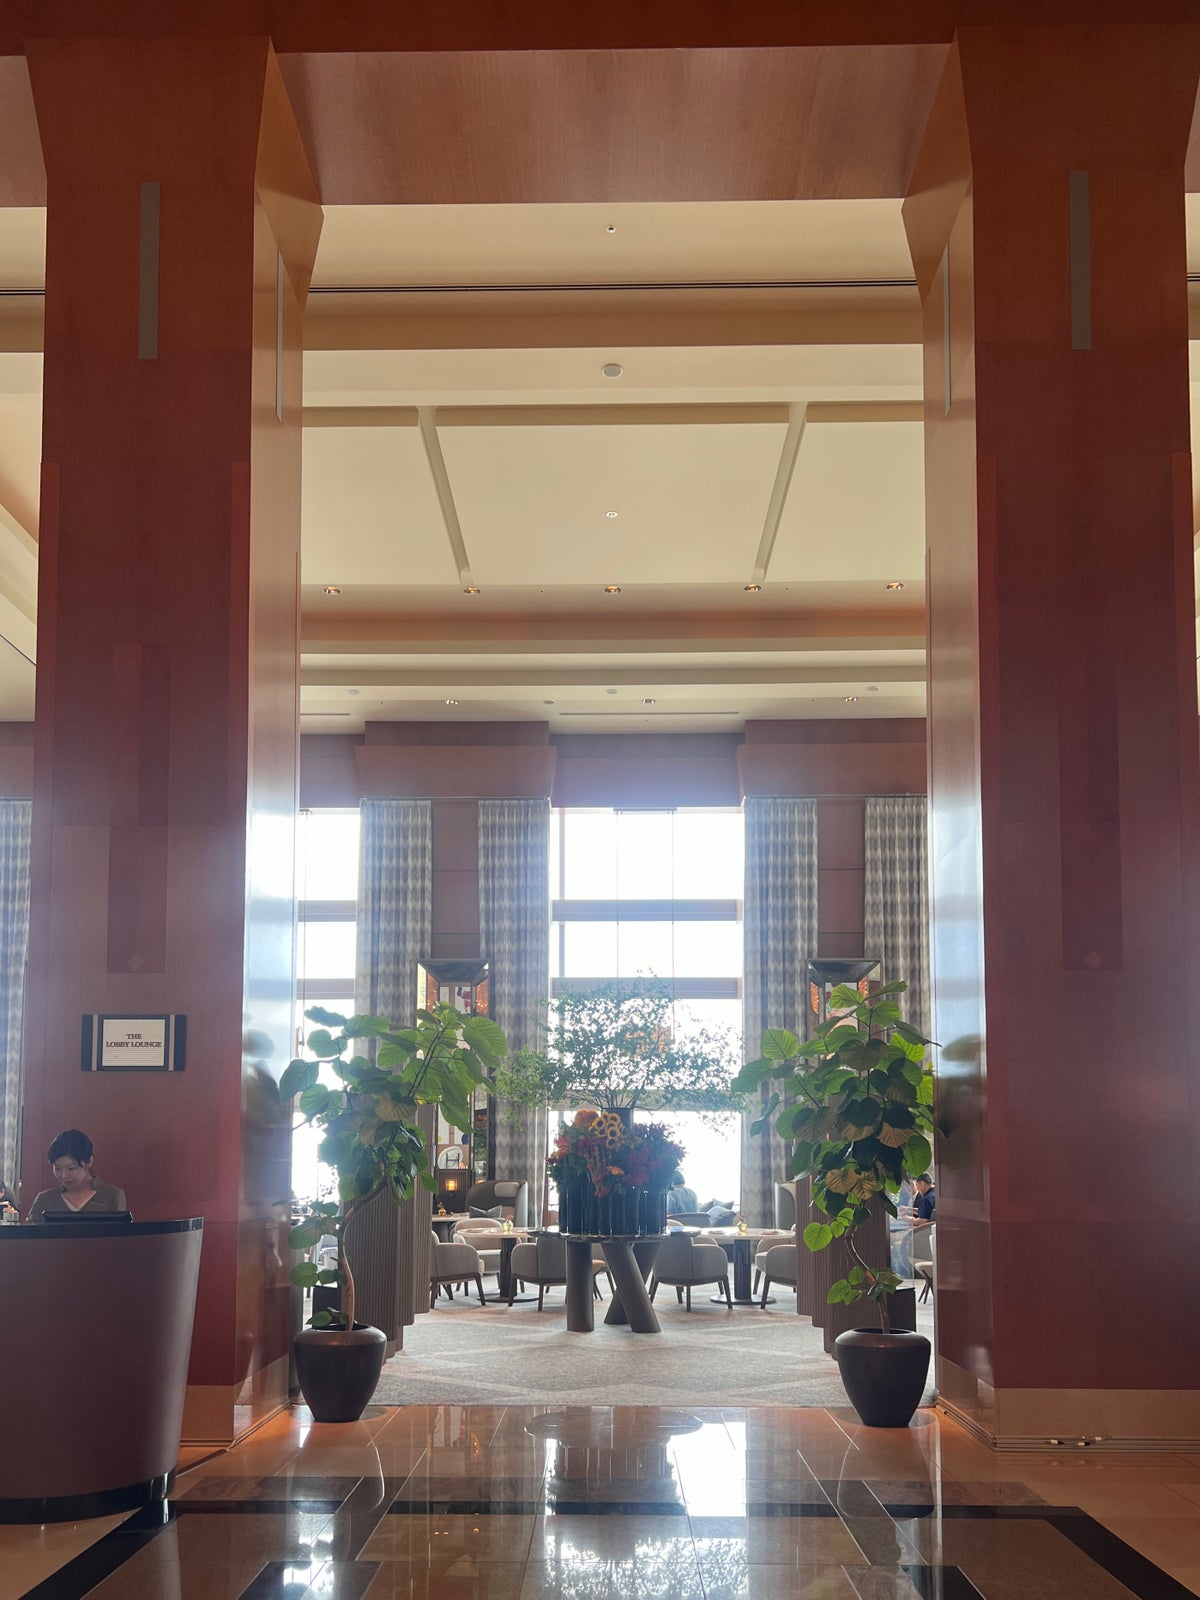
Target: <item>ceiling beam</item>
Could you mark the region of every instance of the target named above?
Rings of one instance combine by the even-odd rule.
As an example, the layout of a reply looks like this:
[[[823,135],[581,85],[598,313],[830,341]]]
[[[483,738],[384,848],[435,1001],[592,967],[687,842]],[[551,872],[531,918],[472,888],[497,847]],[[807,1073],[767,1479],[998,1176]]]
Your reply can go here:
[[[781,449],[751,578],[752,583],[762,584],[765,580],[806,425],[807,407],[799,405],[788,406],[789,424]]]
[[[438,436],[434,410],[429,407],[418,407],[417,422],[440,508],[448,541],[458,574],[459,582],[465,586],[471,585],[471,570],[455,502]]]
[[[803,424],[919,422],[923,419],[922,401],[851,402],[810,402],[805,409],[780,402],[680,403],[634,402],[603,404],[525,404],[447,406],[432,408],[387,405],[304,406],[303,426],[319,428],[360,427],[407,428],[420,426],[420,412],[431,413],[436,428],[479,427],[781,425],[795,426],[797,409],[804,411]]]
[[[472,627],[466,644],[461,629],[438,637],[415,638],[404,628],[403,637],[380,639],[324,638],[306,631],[300,647],[305,656],[418,657],[451,654],[478,656],[555,656],[603,653],[610,656],[637,655],[723,655],[751,653],[758,655],[832,653],[853,651],[886,653],[909,652],[924,658],[925,638],[923,618],[918,618],[910,632],[873,635],[867,632],[807,636],[800,634],[763,635],[752,631],[726,637],[656,635],[646,631],[635,637],[617,637],[589,626],[577,632],[538,637],[496,637]]]
[[[451,657],[438,670],[390,668],[332,669],[301,665],[302,688],[438,687],[449,684],[460,686],[539,688],[551,685],[603,688],[644,684],[713,687],[721,686],[854,683],[867,679],[879,683],[919,685],[925,683],[925,665],[887,666],[857,659],[831,665],[759,667],[733,667],[720,663],[707,666],[665,668],[661,666],[575,668],[551,665],[534,669],[461,668]]]

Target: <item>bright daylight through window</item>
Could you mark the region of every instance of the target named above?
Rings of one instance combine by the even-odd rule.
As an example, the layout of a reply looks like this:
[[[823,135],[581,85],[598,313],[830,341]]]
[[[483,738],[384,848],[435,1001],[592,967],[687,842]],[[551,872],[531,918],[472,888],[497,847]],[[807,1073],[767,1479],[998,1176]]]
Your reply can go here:
[[[298,976],[295,1043],[298,1049],[314,1024],[305,1021],[305,1008],[318,1004],[349,1013],[353,1011],[356,938],[356,909],[359,855],[360,815],[357,810],[304,810],[299,815],[297,833],[297,895],[299,906],[297,965]],[[317,1198],[320,1174],[316,1157],[318,1133],[306,1124],[294,1130],[292,1153],[292,1189],[300,1199]]]
[[[670,983],[675,993],[674,1024],[681,1041],[698,1030],[727,1034],[741,1050],[743,821],[740,810],[650,811],[576,810],[552,812],[550,994],[600,981],[651,976]],[[296,1041],[298,1048],[311,1027],[303,1011],[316,1003],[349,1012],[354,1009],[355,929],[360,820],[358,811],[308,810],[299,816],[297,888],[299,907]],[[740,1160],[738,1119],[730,1114],[719,1121],[679,1112],[661,1116],[688,1152],[683,1175],[700,1200],[737,1201],[739,1194]],[[293,1138],[293,1191],[301,1199],[317,1195],[316,1133],[301,1125]]]
[[[744,823],[740,810],[698,809],[669,811],[570,810],[551,814],[551,991],[581,990],[598,981],[652,976],[674,987],[674,1025],[681,1040],[700,1029],[728,1034],[739,1053],[742,1021],[742,903],[744,868]],[[739,1196],[740,1146],[738,1117],[731,1114],[718,1119],[676,1112],[658,1116],[685,1147],[684,1177],[702,1205],[709,1200],[736,1202]]]

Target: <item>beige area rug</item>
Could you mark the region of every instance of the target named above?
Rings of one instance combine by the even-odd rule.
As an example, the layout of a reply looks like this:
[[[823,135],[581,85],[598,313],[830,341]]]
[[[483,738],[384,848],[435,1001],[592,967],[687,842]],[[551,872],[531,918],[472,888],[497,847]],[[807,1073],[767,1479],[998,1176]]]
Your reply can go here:
[[[592,1334],[567,1333],[561,1289],[540,1314],[533,1306],[479,1305],[478,1301],[440,1301],[438,1310],[422,1314],[405,1332],[404,1349],[385,1365],[373,1402],[381,1404],[544,1404],[696,1406],[834,1406],[846,1404],[835,1361],[824,1353],[821,1332],[795,1313],[790,1294],[768,1309],[738,1307],[730,1312],[694,1294],[691,1314],[676,1305],[671,1290],[660,1290],[656,1302],[662,1333],[641,1335],[602,1323],[609,1301],[596,1302],[596,1328]],[[919,1329],[933,1339],[931,1304],[918,1308]]]

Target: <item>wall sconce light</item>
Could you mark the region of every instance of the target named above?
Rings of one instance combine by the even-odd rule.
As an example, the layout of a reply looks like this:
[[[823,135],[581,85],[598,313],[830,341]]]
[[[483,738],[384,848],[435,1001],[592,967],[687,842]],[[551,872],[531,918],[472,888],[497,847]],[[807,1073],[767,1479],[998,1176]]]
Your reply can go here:
[[[454,1192],[458,1190],[460,1186],[460,1179],[456,1176],[449,1176],[444,1179],[444,1186],[447,1192]]]

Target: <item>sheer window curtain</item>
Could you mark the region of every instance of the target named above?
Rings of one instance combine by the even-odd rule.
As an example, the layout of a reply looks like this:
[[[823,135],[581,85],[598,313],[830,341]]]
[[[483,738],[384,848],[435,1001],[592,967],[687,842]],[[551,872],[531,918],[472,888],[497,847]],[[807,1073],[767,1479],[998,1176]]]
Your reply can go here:
[[[0,800],[0,1052],[0,1175],[16,1192],[20,1118],[23,1008],[30,913],[30,852],[31,802],[24,800]]]
[[[899,998],[904,1017],[928,1036],[930,1029],[930,988],[927,867],[927,802],[925,796],[867,797],[865,805],[864,953],[879,957],[884,981],[906,980],[909,990]]]
[[[378,1015],[402,1025],[411,1025],[417,1005],[416,963],[431,954],[432,900],[432,810],[429,801],[364,799],[361,806],[360,866],[358,895],[355,1009],[361,1014]],[[418,1184],[412,1197],[398,1211],[389,1193],[378,1195],[351,1223],[347,1246],[359,1267],[359,1319],[382,1329],[393,1347],[402,1341],[402,1329],[428,1308],[431,1195]],[[419,1118],[432,1146],[435,1116],[431,1109]]]
[[[815,799],[749,798],[745,801],[744,986],[744,1035],[748,1060],[757,1058],[763,1033],[770,1027],[784,1027],[804,1038],[806,1031],[806,973],[808,961],[817,955],[817,805]],[[752,1225],[770,1225],[774,1215],[774,1184],[789,1180],[786,1146],[775,1133],[749,1134],[756,1112],[743,1116],[741,1138],[742,1169],[740,1207]]]
[[[550,921],[549,886],[549,800],[481,800],[479,810],[480,912],[481,951],[490,964],[492,1012],[513,1050],[538,1043],[537,1003],[548,994]],[[495,1104],[495,1175],[499,1179],[528,1181],[531,1217],[540,1222],[548,1119],[547,1109],[510,1106]]]

